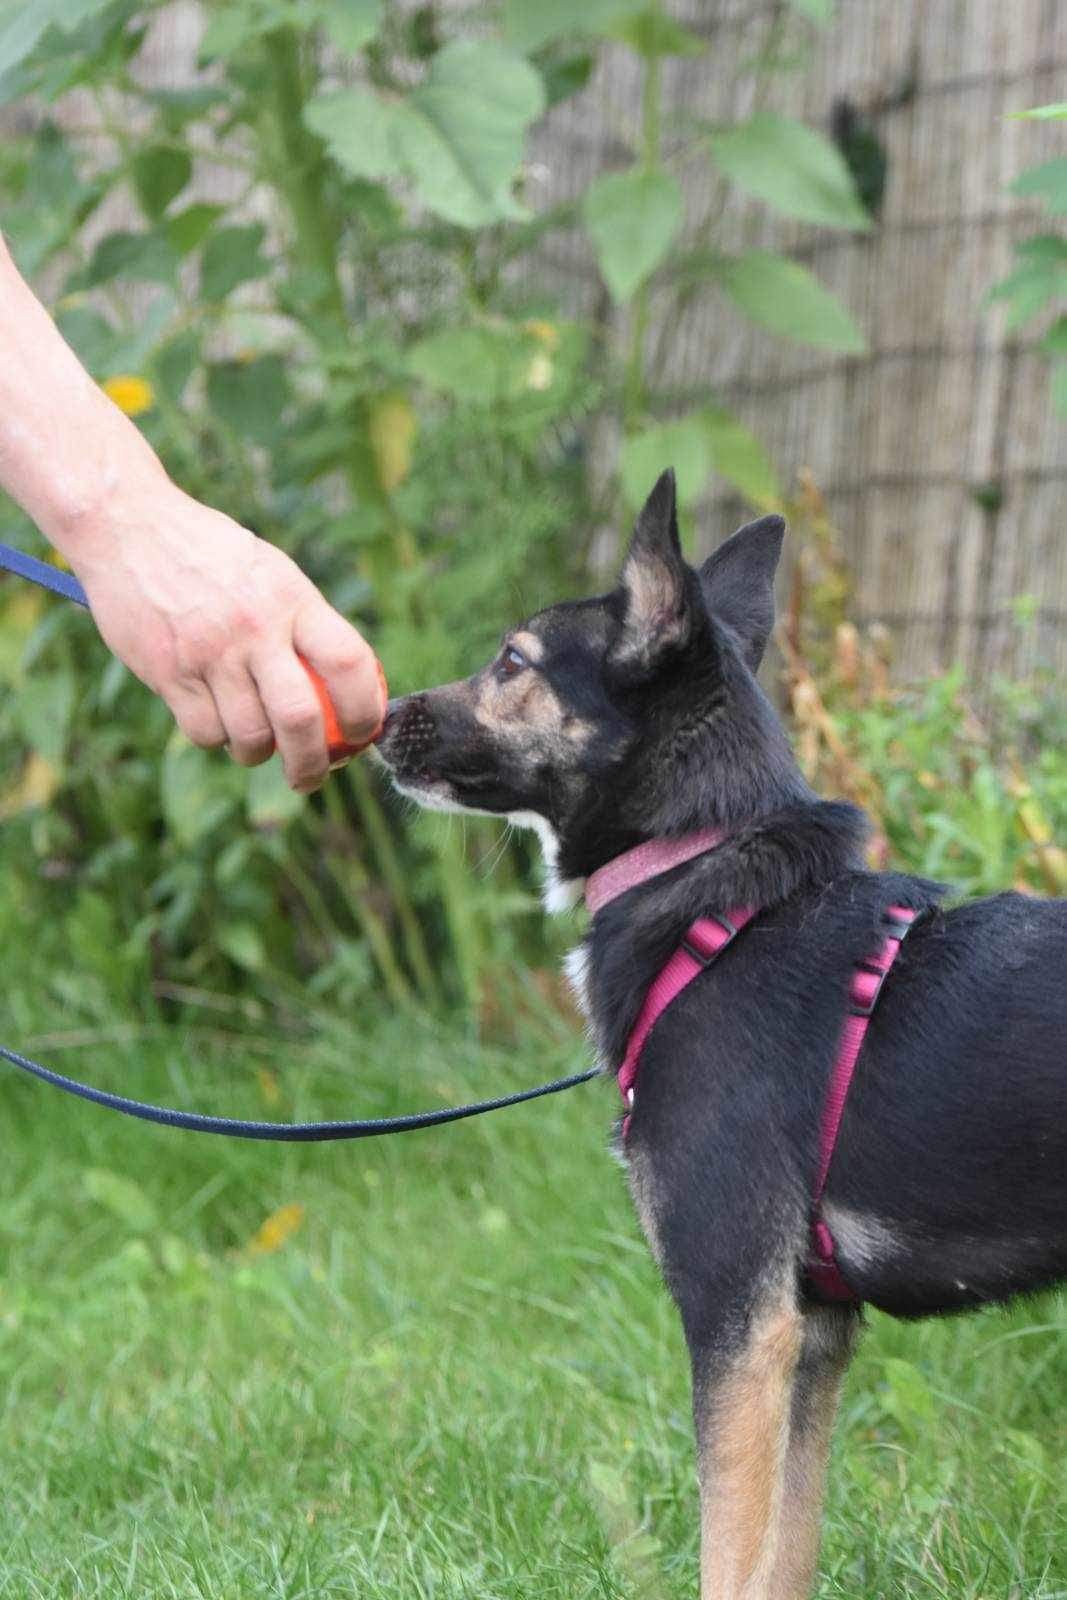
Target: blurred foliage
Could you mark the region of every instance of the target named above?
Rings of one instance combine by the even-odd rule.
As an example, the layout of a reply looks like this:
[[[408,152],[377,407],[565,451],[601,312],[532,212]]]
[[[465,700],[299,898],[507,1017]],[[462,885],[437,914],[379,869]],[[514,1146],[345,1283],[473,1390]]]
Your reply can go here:
[[[851,583],[836,533],[816,486],[807,478],[790,510],[801,549],[786,610],[778,628],[797,752],[806,777],[822,791],[846,796],[865,808],[875,825],[869,857],[874,867],[899,866],[950,883],[957,894],[985,894],[1012,887],[1026,893],[1067,894],[1067,852],[1056,843],[1067,833],[1067,705],[1056,680],[984,684],[980,707],[958,670],[920,684],[898,685],[891,681],[889,637],[876,626],[862,633],[850,619]],[[1024,607],[1017,625],[1028,626]]]
[[[732,256],[718,247],[712,219],[675,246],[683,222],[680,171],[704,161],[758,202],[831,228],[868,227],[851,173],[831,140],[764,107],[733,128],[683,119],[660,104],[663,59],[702,53],[706,41],[645,0],[509,0],[500,8],[402,10],[376,0],[233,0],[205,6],[197,81],[172,90],[145,87],[138,55],[161,7],[125,0],[0,1],[0,103],[21,102],[29,132],[0,148],[0,227],[87,367],[141,427],[183,487],[285,547],[374,641],[397,693],[472,670],[515,616],[585,587],[593,532],[624,518],[670,458],[689,509],[718,472],[758,506],[783,502],[773,465],[757,438],[713,402],[679,417],[663,398],[647,336],[652,294],[679,309],[696,293],[721,292],[726,307],[784,336],[843,351],[863,348],[854,320],[805,267],[763,250]],[[400,1008],[462,997],[496,1030],[546,1001],[528,842],[501,843],[497,826],[403,816],[358,762],[309,805],[287,793],[273,764],[249,774],[183,743],[164,709],[99,648],[87,617],[16,584],[0,588],[0,907],[6,927],[32,929],[53,990],[76,1016],[171,1002],[225,1010],[363,1005],[376,991]],[[1036,882],[1015,784],[1029,782],[1041,816],[1063,806],[1063,771],[995,759],[988,739],[951,737],[959,716],[953,686],[940,684],[920,719],[884,686],[863,701],[827,701],[850,756],[899,822],[894,844],[909,864],[962,874],[971,887],[1012,875]],[[607,44],[634,52],[642,75],[640,143],[622,170],[597,178],[575,202],[535,215],[522,165],[525,133],[546,107],[581,90]],[[609,298],[629,308],[630,347],[617,356],[601,322],[572,323],[524,268],[548,234],[584,225]],[[795,0],[752,65],[762,106],[781,60],[800,61],[810,30],[829,21],[828,0]],[[588,471],[587,442],[598,414],[625,418],[618,475]],[[107,232],[105,201],[133,196],[138,220]],[[1,536],[33,544],[33,529],[3,506]],[[53,110],[76,93],[80,112],[63,133]]]
[[[988,300],[1007,302],[1007,327],[1016,329],[1040,317],[1047,323],[1038,347],[1050,363],[1052,399],[1059,414],[1067,419],[1067,307],[1067,238],[1062,231],[1048,231],[1020,241],[1015,247],[1016,264],[1014,270],[990,290]],[[1067,155],[1061,155],[1024,170],[1010,185],[1013,194],[1033,198],[1043,203],[1051,219],[1067,214]],[[1067,119],[1067,104],[1057,103],[1036,107],[1019,114],[1022,120],[1059,121]]]

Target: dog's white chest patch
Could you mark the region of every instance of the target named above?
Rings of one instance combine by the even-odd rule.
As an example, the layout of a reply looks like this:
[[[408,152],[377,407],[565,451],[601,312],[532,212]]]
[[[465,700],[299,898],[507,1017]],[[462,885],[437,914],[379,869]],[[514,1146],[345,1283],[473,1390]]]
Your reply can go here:
[[[587,945],[583,942],[569,951],[564,958],[563,967],[565,975],[576,1002],[584,1017],[590,1019],[589,984],[589,954]]]
[[[507,820],[515,826],[528,828],[537,833],[542,849],[544,861],[544,877],[542,889],[542,901],[549,913],[559,913],[572,908],[580,899],[584,889],[584,879],[562,880],[557,869],[559,849],[559,839],[551,825],[545,818],[531,811],[509,813]]]

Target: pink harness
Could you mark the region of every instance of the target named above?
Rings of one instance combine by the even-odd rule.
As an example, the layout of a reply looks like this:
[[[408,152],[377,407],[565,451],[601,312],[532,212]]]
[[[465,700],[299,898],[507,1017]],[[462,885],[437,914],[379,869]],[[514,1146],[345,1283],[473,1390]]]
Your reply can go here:
[[[806,1269],[807,1284],[824,1300],[856,1302],[857,1298],[838,1267],[833,1236],[821,1213],[827,1180],[855,1067],[881,989],[917,912],[894,905],[884,913],[885,935],[877,953],[859,963],[850,981],[848,1009],[834,1062],[821,1121],[818,1164],[811,1209],[811,1254]],[[629,1038],[616,1078],[627,1111],[621,1127],[624,1139],[629,1131],[642,1051],[652,1027],[674,999],[709,966],[757,914],[757,907],[738,907],[726,914],[701,917],[691,924],[681,942],[649,986]],[[718,830],[705,830],[674,839],[654,840],[631,849],[591,874],[585,885],[585,904],[592,915],[624,892],[721,844],[726,836]]]

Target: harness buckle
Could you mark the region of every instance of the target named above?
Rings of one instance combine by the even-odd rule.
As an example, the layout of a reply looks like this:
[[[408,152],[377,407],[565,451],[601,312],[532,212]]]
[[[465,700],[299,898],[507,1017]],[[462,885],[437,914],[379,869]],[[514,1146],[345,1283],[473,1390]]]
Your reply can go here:
[[[878,1001],[885,981],[893,964],[892,955],[885,966],[870,958],[857,961],[855,970],[876,978],[876,982],[868,999],[857,998],[854,983],[850,986],[848,1012],[850,1016],[870,1020]],[[887,933],[887,937],[899,946],[910,931],[917,917],[917,912],[908,913],[899,908],[890,907],[883,912],[880,922]]]
[[[856,1000],[854,991],[850,991],[848,1010],[850,1016],[864,1019],[869,1021],[873,1014],[887,973],[882,972],[869,1000]]]
[[[907,913],[895,908],[887,908],[882,915],[882,924],[887,930],[889,937],[899,942],[903,940],[911,930],[919,915],[918,911],[911,911]]]
[[[709,966],[738,935],[741,930],[724,915],[708,911],[700,920],[708,920],[717,924],[726,935],[725,941],[713,950],[702,950],[690,939],[688,934],[681,940],[680,948],[703,968]]]

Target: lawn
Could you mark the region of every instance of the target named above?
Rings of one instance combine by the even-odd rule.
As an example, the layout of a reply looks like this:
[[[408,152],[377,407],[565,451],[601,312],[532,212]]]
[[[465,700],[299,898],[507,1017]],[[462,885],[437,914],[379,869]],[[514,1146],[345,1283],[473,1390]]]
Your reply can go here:
[[[2,1183],[3,1500],[0,1509],[0,1596],[236,1600],[338,1596],[502,1600],[631,1596],[651,1600],[695,1595],[697,1518],[684,1345],[632,1217],[622,1173],[605,1150],[615,1091],[604,1082],[474,1123],[380,1142],[312,1147],[250,1145],[147,1127],[62,1098],[9,1072],[0,1082],[9,1134]],[[908,1329],[874,1316],[852,1372],[837,1438],[820,1596],[1067,1597],[1067,1303],[1049,1297],[1003,1313]],[[456,1026],[320,1017],[313,1043],[156,1028],[79,1048],[41,1042],[44,1058],[128,1090],[213,1110],[281,1117],[380,1114],[516,1085],[573,1068],[583,1051],[562,1025],[508,1054],[479,1048]],[[46,1013],[21,997],[11,1007],[25,1042]]]

